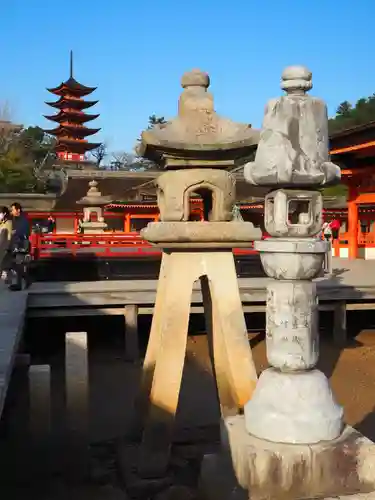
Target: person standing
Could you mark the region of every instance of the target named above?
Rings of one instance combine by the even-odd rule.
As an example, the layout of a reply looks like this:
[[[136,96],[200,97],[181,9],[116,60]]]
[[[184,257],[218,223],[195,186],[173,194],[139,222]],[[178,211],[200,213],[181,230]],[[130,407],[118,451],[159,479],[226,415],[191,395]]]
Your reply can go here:
[[[323,226],[322,227],[323,235],[325,240],[330,241],[332,237],[332,231],[329,222],[324,222]]]
[[[30,235],[30,229],[29,222],[26,216],[23,211],[22,206],[18,202],[14,202],[11,206],[11,211],[13,226],[13,242],[18,243],[18,242],[22,244],[28,240]]]
[[[55,219],[51,216],[53,215],[49,215],[47,223],[47,229],[48,233],[53,233],[55,232],[56,224]]]
[[[334,219],[330,222],[330,226],[332,235],[332,239],[334,240],[338,239],[339,235],[339,231],[341,226],[340,222],[338,219]]]
[[[328,243],[328,247],[327,252],[325,255],[324,264],[324,272],[330,276],[332,275],[332,245],[331,241],[332,237],[332,231],[330,225],[330,223],[326,222],[325,222],[322,227],[323,237]]]
[[[0,265],[1,279],[5,280],[5,282],[8,282],[8,274],[10,266],[11,255],[10,254],[10,246],[12,235],[12,222],[10,217],[10,213],[7,207],[4,206],[0,208]]]
[[[11,211],[13,227],[10,245],[10,249],[12,253],[12,281],[9,287],[12,290],[21,290],[23,281],[27,287],[30,283],[30,279],[28,267],[30,247],[30,243],[29,239],[30,233],[30,227],[29,222],[26,216],[23,212],[22,207],[18,202],[14,202],[11,206]],[[13,282],[15,278],[16,282]]]

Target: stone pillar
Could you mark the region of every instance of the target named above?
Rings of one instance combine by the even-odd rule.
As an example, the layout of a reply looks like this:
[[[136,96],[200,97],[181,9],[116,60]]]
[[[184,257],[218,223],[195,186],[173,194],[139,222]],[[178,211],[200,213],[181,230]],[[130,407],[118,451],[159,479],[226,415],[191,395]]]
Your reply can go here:
[[[66,363],[65,367],[66,381],[66,414],[67,438],[69,438],[69,451],[70,457],[67,465],[70,471],[79,476],[86,473],[88,464],[89,422],[89,402],[88,369],[88,357],[87,332],[70,332],[66,334]]]
[[[322,225],[322,198],[318,188],[341,178],[339,169],[329,161],[328,148],[327,114],[325,104],[317,98],[310,98],[305,92],[312,87],[310,71],[302,67],[290,67],[285,70],[282,77],[282,87],[288,95],[269,101],[266,111],[255,162],[245,166],[245,177],[251,184],[274,188],[265,198],[265,227],[271,238],[255,243],[267,275],[273,279],[267,290],[266,331],[267,357],[271,367],[261,374],[253,397],[245,407],[246,430],[255,437],[279,443],[308,444],[332,440],[338,437],[342,430],[343,409],[336,404],[325,375],[315,368],[319,356],[318,308],[315,284],[311,280],[320,274],[328,244],[318,238]]]
[[[32,441],[35,443],[45,442],[49,436],[51,428],[51,388],[50,365],[32,365],[29,369],[29,388],[30,406],[29,410],[30,426],[30,433]]]
[[[126,305],[124,309],[125,329],[125,356],[127,360],[132,361],[139,361],[139,347],[138,324],[138,305]]]

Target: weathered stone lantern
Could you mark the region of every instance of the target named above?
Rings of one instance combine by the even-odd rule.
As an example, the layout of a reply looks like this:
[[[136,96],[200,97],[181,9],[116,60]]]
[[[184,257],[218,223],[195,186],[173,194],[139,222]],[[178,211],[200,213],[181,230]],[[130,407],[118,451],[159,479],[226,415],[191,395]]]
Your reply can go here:
[[[269,187],[270,191],[265,200],[265,227],[271,238],[256,242],[265,271],[272,279],[267,287],[266,330],[267,359],[270,365],[260,376],[252,398],[245,406],[245,415],[225,418],[222,423],[222,450],[220,454],[204,457],[201,474],[201,499],[206,500],[250,499],[254,500],[277,499],[294,500],[317,498],[360,498],[345,495],[375,490],[375,450],[372,443],[355,430],[343,424],[343,409],[336,403],[325,375],[316,368],[319,352],[317,285],[311,280],[319,275],[328,245],[319,238],[322,222],[322,198],[318,188],[340,180],[340,169],[329,160],[327,116],[326,105],[319,99],[310,97],[305,93],[312,88],[311,74],[305,67],[288,67],[282,74],[282,87],[286,92],[285,96],[270,101],[267,106],[255,161],[245,166],[244,175],[250,184]]]
[[[245,165],[245,180],[254,185],[269,186],[272,190],[265,198],[265,227],[271,238],[256,243],[255,248],[259,250],[266,274],[275,280],[267,286],[266,336],[267,356],[271,368],[263,372],[253,398],[247,405],[245,411],[247,430],[255,436],[272,441],[291,443],[314,443],[337,438],[342,430],[342,409],[335,403],[326,376],[314,368],[318,359],[318,307],[315,282],[310,281],[319,275],[327,248],[327,243],[317,238],[322,228],[322,196],[317,188],[340,180],[340,169],[329,161],[328,146],[327,112],[324,102],[305,93],[312,88],[311,73],[304,67],[289,67],[282,74],[282,87],[286,92],[285,96],[270,101],[267,106],[255,162]]]
[[[257,377],[251,354],[238,286],[232,248],[249,246],[260,234],[251,223],[233,220],[235,197],[235,180],[228,170],[236,159],[249,155],[258,139],[258,133],[248,125],[235,123],[215,114],[212,95],[207,91],[209,79],[208,74],[195,70],[182,76],[183,91],[179,101],[178,117],[164,124],[143,132],[140,149],[142,155],[164,166],[166,171],[156,180],[161,222],[150,223],[142,232],[142,236],[151,243],[162,248],[163,253],[152,325],[143,371],[143,384],[138,407],[144,429],[139,472],[144,475],[163,474],[167,466],[184,362],[193,284],[200,279],[208,331],[212,338],[214,365],[222,415],[236,414],[252,396]],[[190,221],[190,197],[194,192],[202,197],[204,209],[204,221]]]
[[[110,197],[102,196],[102,195],[98,188],[98,182],[94,180],[89,182],[89,188],[86,196],[77,201],[77,204],[83,205],[83,220],[80,225],[84,233],[103,233],[107,227],[107,225],[103,217],[103,207],[112,201]]]

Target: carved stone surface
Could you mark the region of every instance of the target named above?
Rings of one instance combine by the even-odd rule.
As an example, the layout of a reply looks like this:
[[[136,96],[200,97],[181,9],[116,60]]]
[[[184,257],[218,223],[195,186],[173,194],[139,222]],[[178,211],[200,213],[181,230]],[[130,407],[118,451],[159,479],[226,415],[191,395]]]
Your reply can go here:
[[[160,217],[161,221],[188,221],[190,213],[190,197],[193,193],[201,195],[207,214],[207,220],[212,221],[230,221],[233,217],[233,206],[235,202],[235,179],[229,172],[215,169],[192,169],[181,171],[169,171],[159,176],[157,180],[158,196],[158,204],[160,211]]]
[[[200,70],[194,70],[183,75],[181,84],[184,89],[179,99],[178,116],[174,119],[164,124],[156,126],[143,132],[138,150],[139,154],[166,166],[175,168],[206,167],[226,168],[234,163],[234,159],[246,156],[254,150],[259,138],[259,131],[251,129],[251,125],[238,123],[218,115],[214,109],[213,95],[207,90],[210,83],[208,75]]]
[[[309,500],[328,497],[364,500],[373,498],[374,494],[368,496],[364,492],[375,491],[375,447],[373,443],[348,425],[337,440],[312,444],[280,444],[257,439],[246,432],[243,415],[225,419],[222,425],[222,453],[215,455],[205,455],[201,471],[199,499],[206,500],[261,500],[269,499],[276,500]]]
[[[282,89],[286,91],[286,95],[269,101],[266,107],[264,119],[255,161],[247,164],[244,170],[245,177],[249,183],[256,185],[285,187],[290,186],[320,186],[337,182],[341,177],[340,169],[329,160],[328,147],[328,132],[327,109],[325,103],[320,99],[308,96],[305,92],[312,88],[312,73],[302,66],[293,66],[285,69],[282,75]]]
[[[265,271],[268,276],[279,280],[292,280],[301,279],[305,280],[312,279],[318,276],[321,270],[324,260],[324,256],[328,247],[326,241],[319,240],[311,238],[303,240],[302,239],[286,238],[282,239],[271,238],[254,242],[254,248],[260,252],[261,261]]]
[[[323,202],[320,192],[308,191],[285,190],[281,189],[270,193],[265,197],[265,226],[266,230],[271,236],[280,237],[307,237],[316,235],[320,232],[322,224],[322,214]]]
[[[322,198],[316,187],[339,180],[341,170],[329,161],[328,148],[327,113],[324,101],[305,95],[312,86],[310,72],[304,67],[288,67],[282,75],[282,87],[288,95],[270,101],[266,108],[263,127],[255,161],[245,167],[245,176],[250,183],[277,188],[266,196],[265,211],[265,228],[273,237],[255,243],[255,247],[260,253],[262,264],[267,275],[276,280],[268,285],[267,318],[267,357],[272,368],[262,372],[253,397],[245,407],[246,427],[249,433],[262,439],[283,443],[314,443],[324,440],[336,439],[341,433],[343,410],[334,400],[328,381],[323,373],[313,369],[318,359],[318,341],[317,308],[315,285],[309,282],[320,274],[328,244],[314,237],[320,232],[322,224]]]
[[[142,229],[141,236],[153,244],[168,248],[184,247],[189,248],[225,248],[248,247],[253,240],[261,237],[261,232],[259,228],[255,228],[251,222],[235,221],[229,222],[157,222],[149,223],[146,228]]]
[[[316,365],[318,358],[319,337],[318,332],[318,304],[315,283],[305,280],[286,282],[275,281],[267,286],[266,333],[267,357],[270,365],[283,371],[289,371],[304,370],[312,368]]]
[[[336,403],[327,379],[323,373],[317,370],[302,371],[297,374],[281,372],[273,367],[263,371],[259,378],[256,390],[252,399],[247,404],[245,408],[246,429],[254,436],[274,442],[283,443],[316,443],[335,439],[341,434],[342,428],[343,408]]]

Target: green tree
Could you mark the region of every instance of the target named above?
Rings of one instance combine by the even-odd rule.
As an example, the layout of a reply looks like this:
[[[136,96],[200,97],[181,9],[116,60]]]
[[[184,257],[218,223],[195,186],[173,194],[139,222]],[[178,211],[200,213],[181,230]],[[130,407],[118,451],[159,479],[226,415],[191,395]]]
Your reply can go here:
[[[44,191],[45,178],[43,178],[42,171],[45,166],[51,166],[55,160],[54,145],[55,147],[55,139],[47,134],[39,127],[33,127],[23,128],[12,126],[11,122],[3,122],[0,126],[0,192],[7,192],[15,191],[22,192]]]
[[[56,140],[54,137],[47,134],[39,127],[31,126],[21,131],[18,137],[18,142],[23,151],[25,157],[34,164],[34,167],[38,170],[42,169],[47,164],[48,166],[56,160],[56,156],[54,150],[56,144]]]
[[[335,117],[331,118],[329,121],[329,130],[330,134],[354,127],[359,125],[363,125],[373,121],[375,121],[375,94],[366,98],[360,98],[356,103],[354,107],[347,101],[342,102],[337,108]]]
[[[34,175],[33,166],[31,163],[26,163],[21,149],[16,147],[10,146],[6,153],[0,155],[0,192],[27,192],[34,191],[36,183]]]
[[[150,115],[148,121],[149,122],[148,129],[152,129],[154,126],[158,125],[162,125],[166,123],[168,123],[167,122],[164,117],[159,117],[154,114],[152,115]]]
[[[347,101],[343,101],[338,107],[336,111],[336,115],[338,116],[345,117],[349,116],[352,110],[352,104]]]

